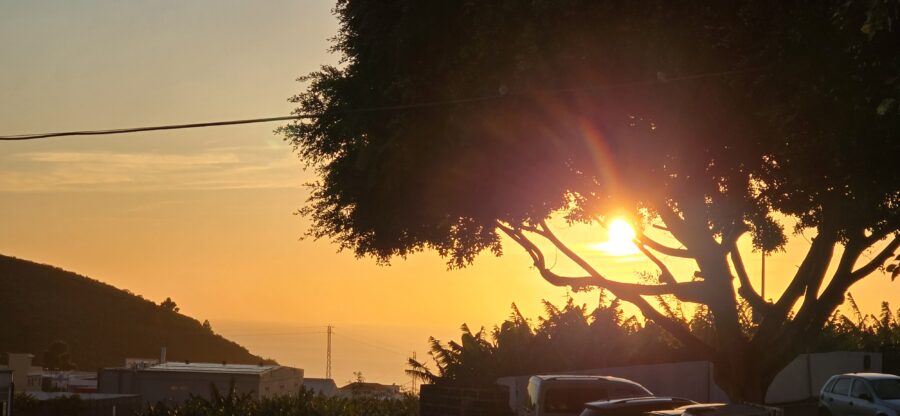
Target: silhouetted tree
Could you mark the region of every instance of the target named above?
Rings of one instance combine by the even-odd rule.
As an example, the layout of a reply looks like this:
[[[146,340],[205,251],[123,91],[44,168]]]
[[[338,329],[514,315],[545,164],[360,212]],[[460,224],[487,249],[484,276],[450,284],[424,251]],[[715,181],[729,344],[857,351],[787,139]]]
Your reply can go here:
[[[210,320],[204,320],[202,324],[202,327],[206,330],[210,332],[214,331],[213,330],[210,322],[208,321]]]
[[[174,301],[169,297],[167,297],[164,301],[160,303],[160,307],[164,310],[169,311],[175,313],[179,312],[180,309]]]
[[[307,90],[292,98],[301,114],[316,114],[281,130],[320,177],[303,212],[312,222],[310,236],[333,239],[340,247],[384,262],[429,248],[448,259],[449,267],[465,267],[484,249],[500,255],[502,235],[526,250],[543,279],[575,290],[598,286],[639,308],[642,314],[689,349],[715,362],[715,378],[733,400],[761,401],[770,381],[796,354],[812,345],[851,285],[884,267],[900,244],[900,100],[900,39],[890,22],[898,21],[900,10],[890,2],[830,0],[819,2],[766,0],[734,2],[531,1],[441,2],[340,0],[335,9],[342,25],[333,49],[342,54],[343,64],[306,75]],[[637,284],[607,275],[560,238],[549,219],[600,225],[613,216],[627,216],[639,225],[636,240],[641,251],[659,268],[650,282]],[[815,235],[798,268],[790,272],[788,288],[775,299],[764,299],[752,288],[737,241],[748,234],[756,250],[769,252],[786,247],[785,224]],[[702,338],[664,306],[673,300],[702,304],[708,313]],[[543,250],[550,245],[581,269],[580,275],[562,276],[549,269]],[[690,259],[698,270],[693,276],[674,276],[663,256]],[[757,317],[749,331],[744,324],[751,314]]]
[[[72,360],[71,353],[70,355],[68,344],[60,340],[56,340],[50,344],[47,350],[43,351],[42,360],[43,367],[52,370],[57,370],[66,371],[76,369],[77,365]]]

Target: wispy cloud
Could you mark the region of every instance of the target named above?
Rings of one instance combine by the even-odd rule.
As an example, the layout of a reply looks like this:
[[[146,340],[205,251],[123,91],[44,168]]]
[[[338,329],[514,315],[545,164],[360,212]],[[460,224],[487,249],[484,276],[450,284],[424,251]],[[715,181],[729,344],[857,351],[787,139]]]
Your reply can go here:
[[[231,147],[195,153],[143,153],[86,151],[31,152],[8,155],[0,158],[0,191],[15,192],[58,191],[133,191],[188,190],[250,189],[259,188],[296,188],[302,185],[301,165],[287,148],[278,149],[250,147],[242,148]]]
[[[240,158],[234,153],[205,153],[185,155],[181,154],[116,153],[104,152],[35,152],[18,155],[21,159],[34,162],[69,163],[95,163],[111,165],[150,168],[164,168],[203,165],[211,165],[240,163]]]

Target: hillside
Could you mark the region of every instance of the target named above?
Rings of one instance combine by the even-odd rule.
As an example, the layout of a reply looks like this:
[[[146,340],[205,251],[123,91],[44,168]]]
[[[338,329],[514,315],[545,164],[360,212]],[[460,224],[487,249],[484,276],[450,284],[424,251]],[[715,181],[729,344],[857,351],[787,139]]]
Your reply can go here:
[[[250,353],[247,349],[214,333],[193,318],[165,309],[150,301],[129,292],[83,276],[54,267],[0,255],[0,352],[29,352],[35,355],[36,362],[40,363],[42,353],[55,340],[62,340],[68,344],[72,360],[82,370],[93,370],[98,368],[123,365],[125,358],[159,358],[160,347],[166,346],[168,360],[182,360],[255,364],[264,360]]]

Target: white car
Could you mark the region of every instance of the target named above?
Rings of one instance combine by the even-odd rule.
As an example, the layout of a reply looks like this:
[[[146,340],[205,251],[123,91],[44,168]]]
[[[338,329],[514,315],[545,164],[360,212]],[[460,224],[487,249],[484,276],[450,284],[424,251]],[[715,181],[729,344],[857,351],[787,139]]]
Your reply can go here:
[[[900,376],[890,374],[872,373],[850,373],[831,377],[821,390],[819,400],[819,415],[824,416],[900,416]]]
[[[614,377],[586,375],[539,375],[530,377],[527,388],[528,398],[527,412],[529,416],[578,416],[588,402],[621,398],[653,396],[651,392],[639,384],[630,380]]]

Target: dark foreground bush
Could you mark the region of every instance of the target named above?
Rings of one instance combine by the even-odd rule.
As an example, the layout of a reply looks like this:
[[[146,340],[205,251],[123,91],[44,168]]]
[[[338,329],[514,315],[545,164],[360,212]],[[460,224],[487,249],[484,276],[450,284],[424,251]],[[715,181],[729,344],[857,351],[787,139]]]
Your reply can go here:
[[[213,390],[212,398],[193,397],[183,404],[175,405],[158,404],[147,408],[138,415],[143,416],[311,416],[418,416],[418,400],[411,395],[400,400],[394,399],[379,399],[364,397],[326,397],[303,389],[298,395],[281,397],[256,399],[249,395],[232,392],[224,396]]]

